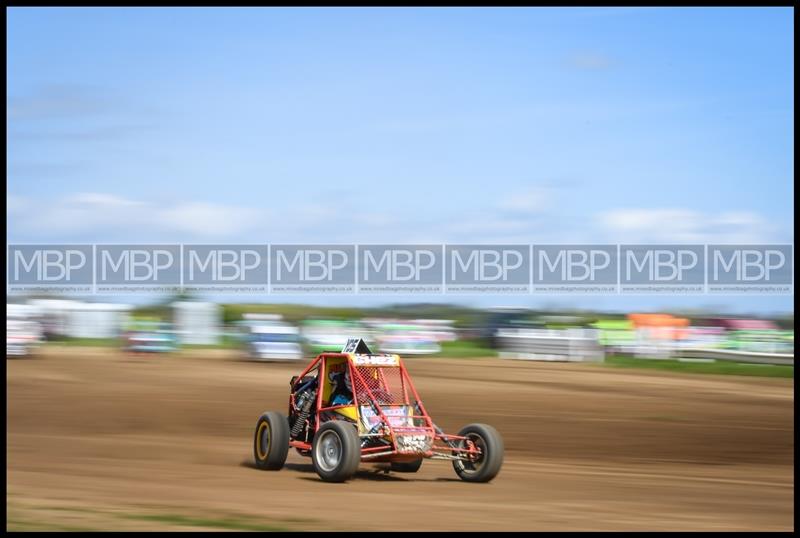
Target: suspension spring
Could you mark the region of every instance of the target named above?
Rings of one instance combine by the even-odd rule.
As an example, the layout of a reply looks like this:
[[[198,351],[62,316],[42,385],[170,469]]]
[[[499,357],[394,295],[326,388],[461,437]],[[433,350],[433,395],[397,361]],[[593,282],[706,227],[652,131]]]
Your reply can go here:
[[[313,402],[313,398],[308,398],[304,404],[302,408],[298,413],[295,421],[290,433],[291,438],[297,438],[300,433],[305,425],[310,413]]]

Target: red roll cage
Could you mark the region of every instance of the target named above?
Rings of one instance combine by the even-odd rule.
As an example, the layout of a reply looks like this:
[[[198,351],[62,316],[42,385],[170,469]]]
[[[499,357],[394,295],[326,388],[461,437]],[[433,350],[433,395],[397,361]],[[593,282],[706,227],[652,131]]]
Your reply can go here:
[[[307,382],[306,378],[316,367],[318,383],[314,412],[314,434],[327,420],[340,420],[355,419],[362,445],[361,459],[372,462],[403,461],[425,458],[471,461],[481,454],[480,449],[467,437],[446,434],[434,424],[423,404],[400,357],[396,355],[370,354],[366,348],[361,348],[368,353],[321,353],[293,380],[289,403],[290,410],[294,408],[295,389],[301,384]],[[353,402],[343,405],[330,405],[325,401],[328,369],[332,363],[344,364],[349,373],[352,385]],[[311,451],[311,443],[291,439],[289,445],[301,451]],[[384,439],[383,444],[376,446],[367,446],[371,438]],[[374,425],[363,416],[371,410]],[[346,418],[348,410],[351,416]]]

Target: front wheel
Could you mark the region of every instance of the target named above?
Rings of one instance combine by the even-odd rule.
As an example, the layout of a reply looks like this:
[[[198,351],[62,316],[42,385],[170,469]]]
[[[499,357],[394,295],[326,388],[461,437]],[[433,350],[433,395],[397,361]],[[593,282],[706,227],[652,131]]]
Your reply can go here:
[[[315,470],[323,481],[332,482],[344,482],[354,475],[360,462],[361,457],[360,440],[355,427],[346,421],[328,421],[321,426],[314,436],[312,444],[312,461]]]
[[[481,454],[469,461],[459,460],[453,460],[453,466],[455,471],[462,480],[469,482],[489,482],[498,474],[502,465],[504,456],[504,444],[502,438],[495,428],[484,424],[471,424],[461,429],[458,435],[468,439],[459,442],[459,448],[466,448],[473,447],[479,450]]]
[[[261,470],[278,470],[282,468],[288,456],[289,442],[289,427],[287,418],[278,412],[265,412],[257,421],[254,439],[254,454],[256,465]]]

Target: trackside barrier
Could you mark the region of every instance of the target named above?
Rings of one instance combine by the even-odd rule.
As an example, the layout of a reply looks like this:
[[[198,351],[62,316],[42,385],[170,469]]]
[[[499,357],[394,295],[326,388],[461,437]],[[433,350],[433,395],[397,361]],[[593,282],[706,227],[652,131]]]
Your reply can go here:
[[[681,358],[714,359],[712,360],[746,363],[794,366],[794,354],[764,353],[749,351],[745,351],[718,349],[688,348],[676,351],[676,355]]]
[[[496,336],[499,346],[499,357],[509,359],[552,361],[587,362],[603,362],[605,357],[604,349],[598,340],[598,331],[594,329],[566,329],[562,330],[546,329],[509,328],[497,330]]]

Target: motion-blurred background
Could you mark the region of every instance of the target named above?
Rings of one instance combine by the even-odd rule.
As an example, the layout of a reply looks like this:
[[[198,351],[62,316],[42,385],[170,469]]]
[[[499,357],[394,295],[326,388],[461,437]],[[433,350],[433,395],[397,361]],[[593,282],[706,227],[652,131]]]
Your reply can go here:
[[[458,357],[487,357],[565,361],[619,361],[625,358],[671,359],[660,366],[677,368],[673,360],[686,363],[726,363],[780,365],[789,369],[762,370],[765,374],[792,375],[794,352],[793,315],[770,318],[734,317],[695,312],[684,316],[667,313],[608,313],[585,311],[558,311],[513,307],[473,308],[443,304],[403,304],[369,308],[343,307],[320,307],[298,304],[223,304],[194,300],[185,295],[142,307],[124,303],[87,302],[67,299],[41,298],[7,304],[7,355],[27,355],[43,344],[107,346],[138,352],[171,352],[183,349],[223,348],[238,351],[242,357],[254,360],[303,360],[325,351],[340,351],[348,338],[361,337],[376,350],[389,353]]]

